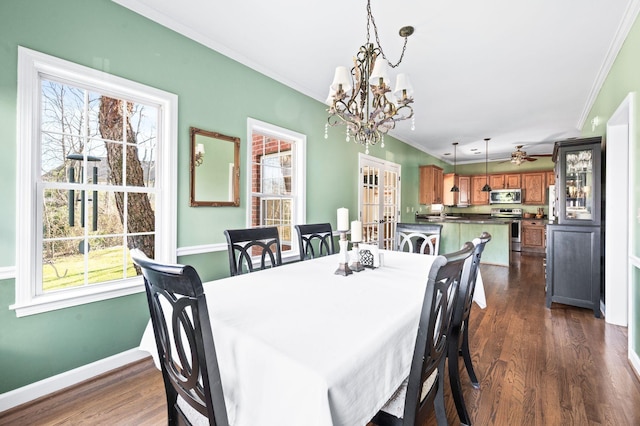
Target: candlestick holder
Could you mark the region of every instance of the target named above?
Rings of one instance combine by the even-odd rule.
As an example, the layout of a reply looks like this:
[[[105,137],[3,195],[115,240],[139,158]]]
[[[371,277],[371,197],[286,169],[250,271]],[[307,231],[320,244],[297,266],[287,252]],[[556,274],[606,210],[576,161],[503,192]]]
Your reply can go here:
[[[355,259],[350,265],[351,270],[357,272],[363,271],[365,269],[363,265],[361,264],[360,259],[359,250],[358,246],[360,242],[358,241],[352,241],[353,249],[355,253]]]
[[[345,276],[352,274],[352,270],[350,268],[348,264],[349,263],[348,244],[346,233],[348,231],[340,231],[339,229],[340,237],[339,243],[340,249],[339,257],[340,259],[339,266],[335,273],[335,274]]]

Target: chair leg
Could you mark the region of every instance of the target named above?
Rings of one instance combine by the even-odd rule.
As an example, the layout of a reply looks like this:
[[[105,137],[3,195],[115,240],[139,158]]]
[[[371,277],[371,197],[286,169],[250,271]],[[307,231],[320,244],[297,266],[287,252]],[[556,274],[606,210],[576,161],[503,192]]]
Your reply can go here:
[[[468,339],[468,321],[464,325],[463,335],[463,339],[461,347],[461,354],[463,357],[466,369],[469,375],[472,385],[475,389],[479,389],[480,387],[478,379],[474,370],[470,354]]]
[[[439,367],[438,368],[438,386],[435,397],[433,402],[435,410],[437,423],[438,426],[448,426],[448,422],[446,414],[445,404],[444,399],[444,364],[447,357],[443,356]]]
[[[448,364],[449,378],[451,391],[460,422],[464,425],[471,426],[471,420],[468,414],[464,400],[461,385],[458,358],[458,343],[459,339],[455,335],[451,335],[452,339],[447,343],[449,344],[448,351]]]

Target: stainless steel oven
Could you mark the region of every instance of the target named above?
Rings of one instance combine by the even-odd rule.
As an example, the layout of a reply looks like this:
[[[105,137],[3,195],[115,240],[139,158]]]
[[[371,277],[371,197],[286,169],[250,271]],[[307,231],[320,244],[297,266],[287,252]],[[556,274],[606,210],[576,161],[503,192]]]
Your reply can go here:
[[[522,209],[518,208],[491,208],[491,217],[498,218],[511,219],[511,250],[519,252],[521,251],[521,227]]]

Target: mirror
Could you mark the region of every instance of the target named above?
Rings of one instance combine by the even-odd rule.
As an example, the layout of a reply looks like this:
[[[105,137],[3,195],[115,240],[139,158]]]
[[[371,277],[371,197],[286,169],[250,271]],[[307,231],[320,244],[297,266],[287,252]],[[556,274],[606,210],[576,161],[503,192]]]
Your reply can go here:
[[[239,162],[240,138],[222,135],[218,133],[190,127],[191,143],[191,181],[190,206],[239,206]]]

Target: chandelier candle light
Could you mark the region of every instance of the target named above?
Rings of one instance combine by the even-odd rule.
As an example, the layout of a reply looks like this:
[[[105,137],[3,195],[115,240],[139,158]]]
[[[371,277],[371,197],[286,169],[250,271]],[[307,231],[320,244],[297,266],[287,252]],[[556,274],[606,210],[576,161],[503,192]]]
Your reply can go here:
[[[349,267],[348,241],[346,235],[349,229],[349,212],[347,208],[339,208],[337,211],[337,229],[340,235],[339,245],[340,247],[340,251],[339,256],[340,260],[338,269],[337,269],[334,274],[346,276],[353,273]]]
[[[415,31],[412,26],[401,27],[399,34],[405,40],[400,58],[396,64],[389,62],[380,45],[377,28],[371,11],[370,0],[367,0],[367,41],[359,50],[354,59],[354,66],[350,72],[343,66],[337,66],[327,100],[329,116],[325,128],[325,139],[328,139],[328,126],[346,125],[346,142],[353,136],[355,142],[365,146],[365,153],[369,154],[369,146],[381,142],[381,147],[384,147],[384,135],[394,128],[396,122],[413,118],[413,89],[407,75],[398,73],[393,94],[397,97],[395,101],[387,97],[391,91],[387,65],[395,68],[401,63],[406,49],[407,39]],[[370,25],[373,25],[377,46],[370,42]],[[416,127],[413,119],[411,130]]]

